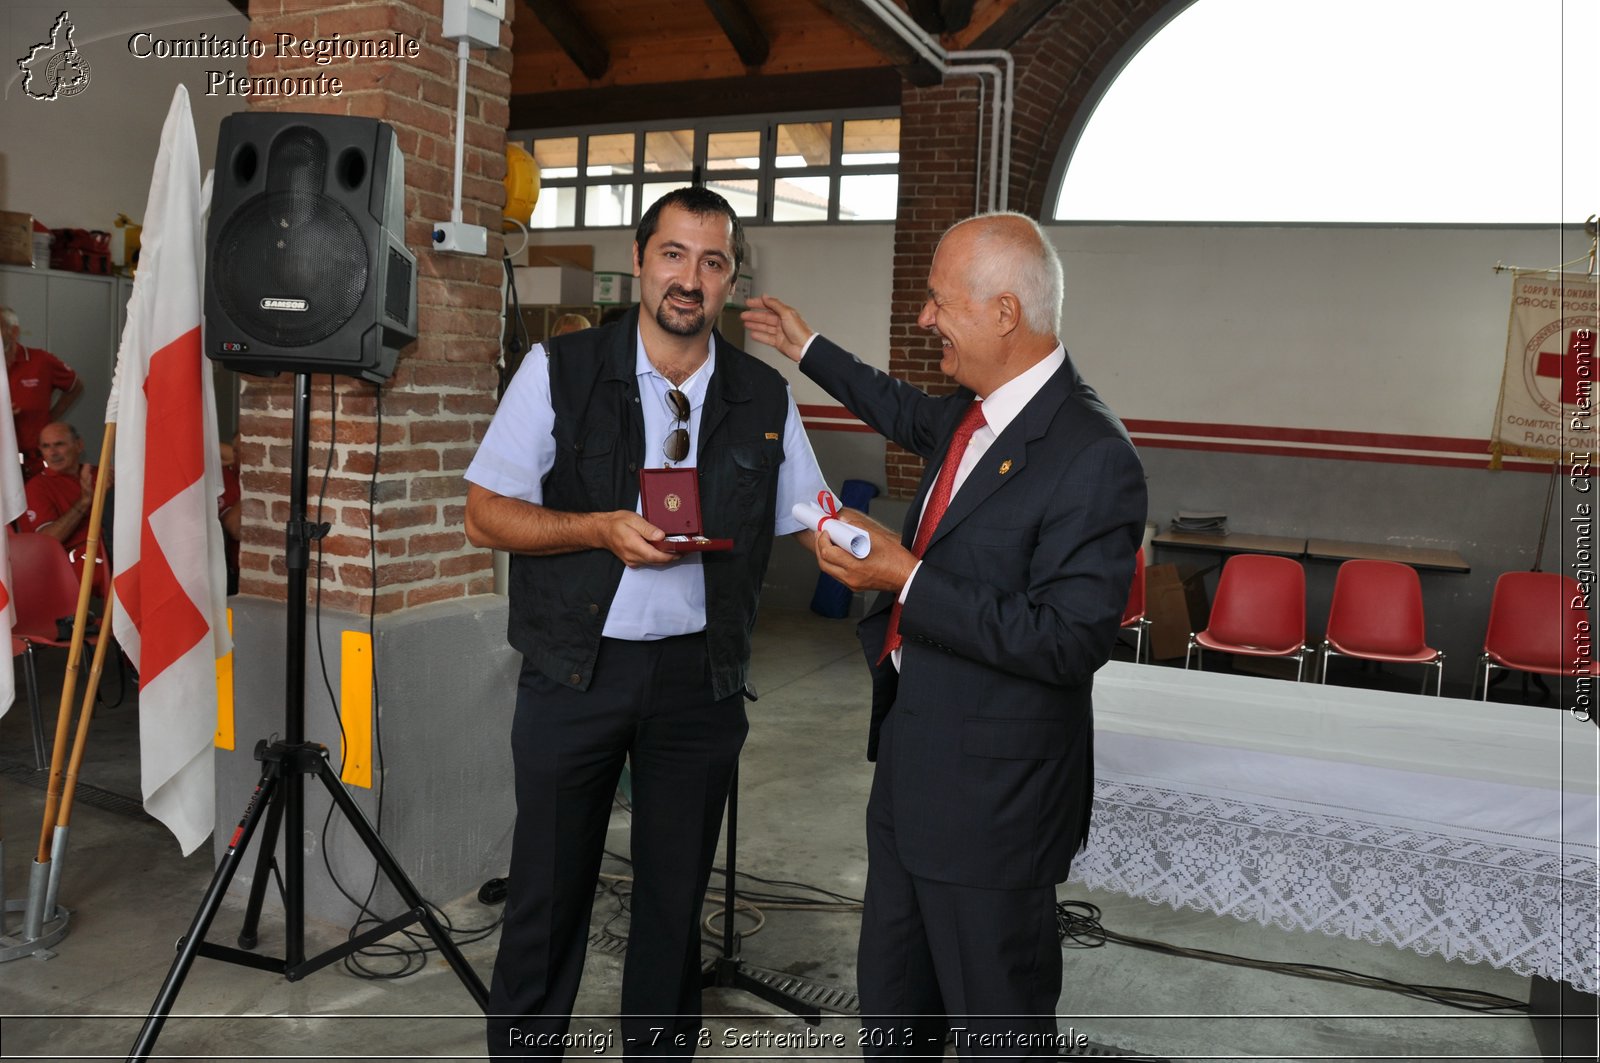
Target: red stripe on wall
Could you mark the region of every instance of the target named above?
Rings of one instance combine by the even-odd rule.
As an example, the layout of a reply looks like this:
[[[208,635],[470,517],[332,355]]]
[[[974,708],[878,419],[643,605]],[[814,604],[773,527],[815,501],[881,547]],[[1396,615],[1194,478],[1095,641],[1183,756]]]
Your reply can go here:
[[[1487,469],[1489,460],[1487,452],[1478,459],[1395,453],[1383,453],[1298,447],[1222,443],[1200,440],[1177,440],[1134,436],[1134,443],[1138,447],[1312,458],[1328,460],[1362,461],[1476,469]],[[1549,473],[1550,465],[1505,459],[1502,464],[1504,470]]]
[[[1128,419],[1123,422],[1131,433],[1151,433],[1219,438],[1254,439],[1329,445],[1487,454],[1489,442],[1483,439],[1398,434],[1215,423]]]
[[[1490,460],[1488,439],[1217,423],[1137,419],[1129,419],[1124,422],[1139,447],[1232,453],[1476,469],[1487,469]],[[841,405],[797,404],[809,431],[873,432]],[[1507,471],[1549,473],[1549,463],[1507,459],[1501,465]],[[1165,436],[1191,436],[1200,438],[1174,439]],[[1303,446],[1271,445],[1297,442]],[[1377,451],[1347,448],[1382,448]],[[1471,455],[1448,458],[1449,454]]]

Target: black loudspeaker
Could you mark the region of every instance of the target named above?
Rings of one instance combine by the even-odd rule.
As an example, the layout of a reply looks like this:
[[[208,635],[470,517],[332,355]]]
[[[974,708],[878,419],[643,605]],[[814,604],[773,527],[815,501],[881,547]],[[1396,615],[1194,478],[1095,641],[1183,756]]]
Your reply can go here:
[[[223,367],[268,376],[284,372],[345,374],[380,382],[391,376],[399,349],[416,337],[416,260],[404,243],[404,171],[393,128],[375,119],[335,115],[249,112],[229,115],[221,123],[206,244],[205,343],[208,356]]]

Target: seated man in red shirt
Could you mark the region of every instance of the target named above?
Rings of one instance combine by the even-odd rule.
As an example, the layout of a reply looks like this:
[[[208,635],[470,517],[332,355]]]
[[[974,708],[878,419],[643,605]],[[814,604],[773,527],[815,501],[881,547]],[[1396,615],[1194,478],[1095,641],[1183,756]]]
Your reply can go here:
[[[51,353],[42,349],[23,346],[20,341],[20,322],[12,308],[0,306],[0,343],[4,348],[19,455],[23,458],[24,477],[30,478],[42,471],[45,465],[38,451],[40,433],[46,424],[59,420],[84,391],[84,384],[73,370]]]
[[[83,555],[89,529],[89,516],[97,473],[96,468],[81,461],[84,444],[75,427],[62,422],[53,422],[41,429],[39,446],[46,464],[44,471],[28,480],[25,488],[27,508],[17,523],[21,532],[37,531],[62,543],[80,579],[83,569]],[[97,559],[93,593],[102,598],[107,597],[108,569],[102,548]],[[103,530],[101,537],[102,547],[110,538]]]

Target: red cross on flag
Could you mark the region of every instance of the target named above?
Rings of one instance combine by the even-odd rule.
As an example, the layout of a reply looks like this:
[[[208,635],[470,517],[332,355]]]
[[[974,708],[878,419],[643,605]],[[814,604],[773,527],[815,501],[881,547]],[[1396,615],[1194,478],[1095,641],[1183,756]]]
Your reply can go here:
[[[1494,465],[1506,453],[1549,460],[1592,462],[1597,452],[1596,407],[1600,400],[1600,364],[1596,360],[1597,308],[1600,304],[1600,281],[1591,276],[1548,272],[1520,272],[1514,275],[1505,365],[1491,446]]]
[[[228,651],[222,530],[216,516],[221,474],[211,369],[202,352],[203,207],[198,155],[187,91],[179,85],[165,121],[144,219],[140,267],[129,303],[107,420],[117,424],[115,467],[120,505],[113,532],[114,634],[139,673],[141,775],[145,809],[172,830],[187,855],[211,833],[214,818],[213,745],[217,705],[215,660]]]
[[[14,419],[10,416],[0,416],[0,523],[8,523],[18,518],[27,508],[15,433]],[[0,622],[4,627],[8,641],[15,621],[15,613],[11,590],[12,584],[8,552],[8,533],[0,528]],[[15,698],[15,669],[7,666],[0,669],[0,716],[4,715]],[[0,410],[10,410],[9,377],[0,373]],[[0,356],[3,356],[3,338],[0,338]]]

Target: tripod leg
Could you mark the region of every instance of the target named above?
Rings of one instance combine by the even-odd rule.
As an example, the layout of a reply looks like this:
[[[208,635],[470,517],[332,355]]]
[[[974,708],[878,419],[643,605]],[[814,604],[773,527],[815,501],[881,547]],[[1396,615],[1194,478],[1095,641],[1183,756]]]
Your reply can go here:
[[[470,963],[428,907],[425,901],[347,791],[325,758],[318,758],[318,776],[349,823],[409,909],[414,912],[434,943],[481,1009],[487,1010],[488,992]]]
[[[254,949],[258,941],[258,926],[266,889],[276,867],[276,843],[280,833],[283,814],[283,800],[270,802],[257,856],[256,875],[252,882],[242,926],[237,941],[240,949]]]
[[[128,1063],[140,1063],[148,1059],[213,919],[218,911],[241,857],[265,809],[270,808],[277,813],[280,779],[276,764],[269,764],[258,784],[189,928],[179,944],[178,954],[158,993],[150,1012],[127,1059]]]

